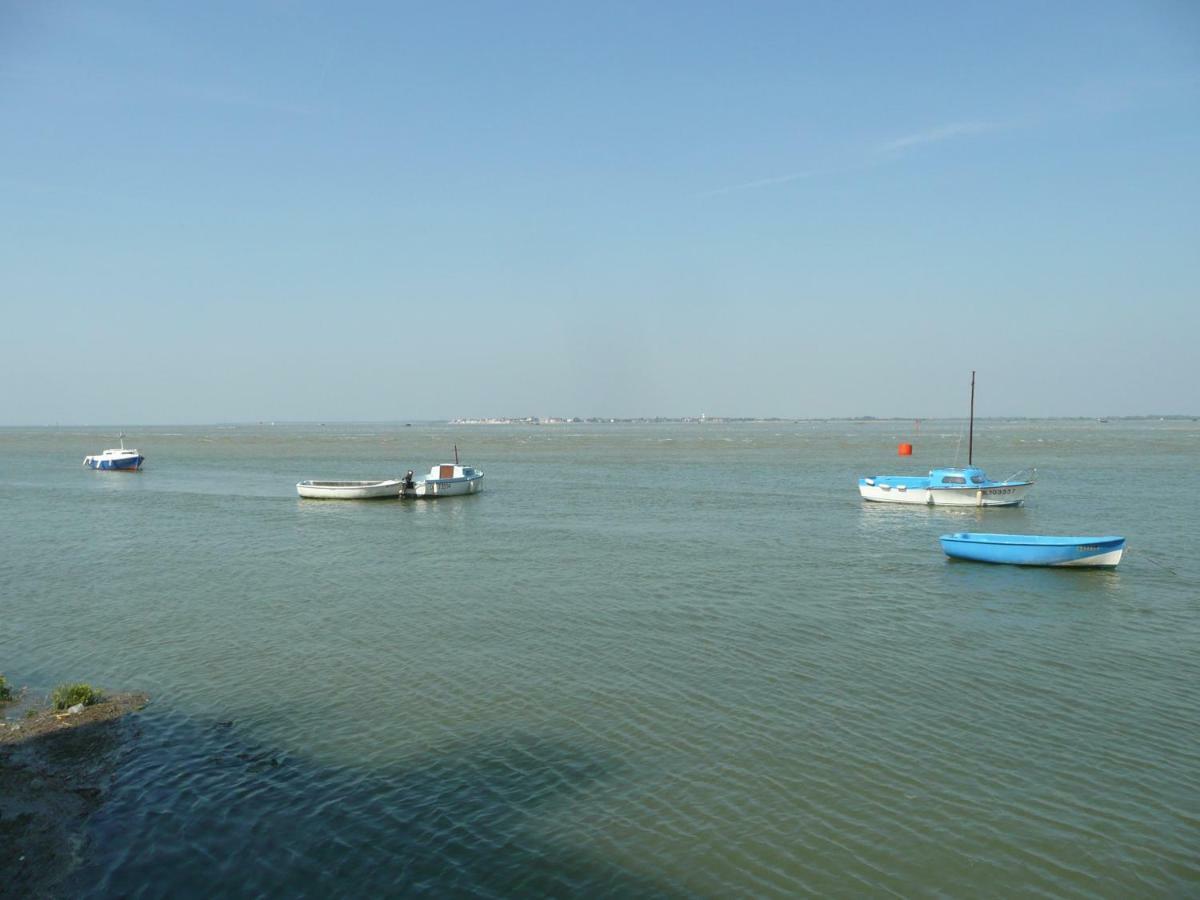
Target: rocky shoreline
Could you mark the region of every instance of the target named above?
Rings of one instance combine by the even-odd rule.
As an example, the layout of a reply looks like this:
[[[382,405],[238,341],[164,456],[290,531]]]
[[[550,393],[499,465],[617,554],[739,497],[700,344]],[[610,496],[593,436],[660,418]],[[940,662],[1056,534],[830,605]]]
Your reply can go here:
[[[0,720],[0,872],[0,896],[53,896],[66,877],[87,857],[83,825],[102,803],[132,725],[127,717],[145,706],[149,697],[140,693],[110,694],[93,705],[73,708],[73,713],[13,704],[24,717]]]

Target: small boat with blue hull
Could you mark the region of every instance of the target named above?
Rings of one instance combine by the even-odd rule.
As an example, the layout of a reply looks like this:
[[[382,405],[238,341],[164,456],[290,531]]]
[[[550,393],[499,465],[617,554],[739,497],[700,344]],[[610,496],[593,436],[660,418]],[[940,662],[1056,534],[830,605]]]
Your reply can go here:
[[[1013,506],[1021,504],[1034,482],[1030,480],[991,481],[981,468],[971,466],[964,468],[943,468],[931,470],[928,476],[870,476],[859,479],[860,495],[866,500],[910,504],[966,507]]]
[[[136,449],[126,449],[124,445],[125,433],[120,433],[120,448],[114,448],[108,449],[97,455],[89,455],[84,458],[83,466],[91,469],[100,470],[138,471],[146,458]]]
[[[1125,538],[1117,536],[1065,536],[975,533],[942,534],[940,541],[944,552],[950,557],[982,562],[1031,566],[1086,567],[1114,567],[1121,561],[1125,545]]]

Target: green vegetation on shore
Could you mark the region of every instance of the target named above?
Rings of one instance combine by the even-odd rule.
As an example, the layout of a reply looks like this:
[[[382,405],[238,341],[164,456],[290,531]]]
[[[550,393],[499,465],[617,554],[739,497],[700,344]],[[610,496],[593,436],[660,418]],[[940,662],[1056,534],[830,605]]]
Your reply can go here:
[[[81,703],[85,706],[90,706],[103,699],[102,694],[87,683],[65,683],[56,687],[50,696],[55,709],[62,710]]]
[[[12,689],[7,684],[4,676],[0,674],[0,702],[7,702],[13,699]]]

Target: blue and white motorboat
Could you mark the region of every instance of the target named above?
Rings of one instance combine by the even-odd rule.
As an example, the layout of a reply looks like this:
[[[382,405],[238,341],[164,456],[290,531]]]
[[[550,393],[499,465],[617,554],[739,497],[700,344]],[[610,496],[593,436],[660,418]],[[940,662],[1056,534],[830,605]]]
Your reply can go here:
[[[102,454],[85,456],[83,463],[84,467],[100,470],[138,471],[146,458],[136,449],[126,449],[124,445],[125,433],[120,433],[120,448],[106,449]]]
[[[1119,563],[1124,552],[1125,538],[1117,536],[1063,536],[975,533],[942,534],[940,541],[944,552],[950,557],[982,562],[1032,566],[1113,567]]]
[[[877,475],[860,478],[858,483],[860,494],[864,500],[921,505],[970,507],[1013,506],[1021,504],[1035,481],[1031,477],[1027,479],[1015,477],[1001,481],[991,480],[983,470],[973,465],[973,432],[975,372],[972,372],[967,468],[949,467],[932,469],[927,476]]]
[[[971,466],[964,468],[941,468],[931,470],[928,476],[870,476],[859,479],[860,495],[867,500],[884,502],[965,507],[1012,506],[1021,504],[1034,482],[1030,480],[1015,480],[995,481],[989,478],[981,468]]]

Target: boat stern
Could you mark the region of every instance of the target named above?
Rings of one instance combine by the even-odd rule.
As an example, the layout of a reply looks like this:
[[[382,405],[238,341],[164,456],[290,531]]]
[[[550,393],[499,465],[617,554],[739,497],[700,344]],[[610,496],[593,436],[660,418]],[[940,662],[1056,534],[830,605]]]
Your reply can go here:
[[[916,477],[896,476],[869,476],[859,479],[858,485],[861,498],[868,501],[913,504],[920,505],[929,503],[928,479]]]

